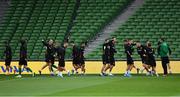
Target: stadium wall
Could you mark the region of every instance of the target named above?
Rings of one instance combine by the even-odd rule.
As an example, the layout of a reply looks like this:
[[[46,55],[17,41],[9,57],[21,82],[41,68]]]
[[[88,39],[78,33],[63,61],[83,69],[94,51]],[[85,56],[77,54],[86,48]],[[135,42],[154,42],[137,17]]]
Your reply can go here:
[[[86,73],[89,74],[99,74],[102,66],[102,62],[100,61],[86,61]],[[117,60],[116,65],[113,70],[112,73],[116,73],[116,74],[120,73],[120,74],[124,73],[124,72],[126,68],[126,61],[118,61]],[[33,69],[32,70],[36,73],[38,73],[38,69],[39,71],[45,63],[46,62],[40,61],[29,61],[28,64],[29,67]],[[171,61],[170,63],[173,73],[180,73],[180,61]],[[162,64],[161,66],[161,61],[157,61],[157,72],[159,73],[163,73]],[[0,74],[2,74],[6,73],[4,62],[0,62]],[[18,73],[18,63],[17,61],[13,61],[11,64],[11,65]],[[66,61],[66,68],[69,70],[73,69],[72,68],[72,62],[70,61]],[[141,61],[135,61],[135,65],[140,68],[142,68],[142,66]],[[42,72],[42,74],[49,74],[48,68],[45,68]],[[25,70],[23,70],[23,74],[31,74]],[[132,73],[136,73],[136,70],[134,69],[133,68]],[[59,62],[55,62],[55,65],[59,64],[57,63]]]

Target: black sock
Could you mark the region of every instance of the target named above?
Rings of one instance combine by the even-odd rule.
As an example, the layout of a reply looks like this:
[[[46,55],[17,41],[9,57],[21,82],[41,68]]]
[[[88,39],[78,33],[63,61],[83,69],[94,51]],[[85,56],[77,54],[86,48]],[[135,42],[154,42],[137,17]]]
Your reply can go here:
[[[52,67],[57,69],[57,65],[56,67],[53,63]]]
[[[51,71],[53,72],[54,71],[51,65]]]
[[[21,75],[21,68],[19,68],[19,75]]]
[[[32,72],[32,70],[28,67],[26,68],[28,72],[29,71]]]

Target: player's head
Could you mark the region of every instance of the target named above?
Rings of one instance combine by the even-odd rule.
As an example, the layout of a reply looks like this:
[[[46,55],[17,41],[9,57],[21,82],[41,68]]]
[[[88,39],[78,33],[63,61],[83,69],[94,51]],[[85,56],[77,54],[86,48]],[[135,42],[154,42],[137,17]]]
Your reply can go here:
[[[129,43],[132,44],[134,42],[131,38],[131,40],[129,40]]]
[[[153,46],[152,45],[151,42],[148,42],[147,45],[149,47]]]
[[[160,39],[157,44],[158,44],[158,46],[162,43]]]
[[[81,45],[81,47],[85,47],[86,43],[82,42]]]
[[[115,41],[116,41],[116,37],[112,37],[112,40]]]
[[[108,43],[109,41],[109,39],[105,39],[105,43]]]
[[[112,37],[112,42],[115,43],[117,42],[115,41],[117,41],[115,37]]]
[[[75,45],[74,41],[72,41],[70,42],[71,46],[74,46]]]
[[[163,39],[162,37],[160,40],[161,43],[165,41],[164,37]]]
[[[49,45],[53,45],[54,41],[51,39],[49,39],[48,43]]]
[[[133,40],[129,39],[127,39],[127,44],[130,45],[132,44]]]
[[[20,42],[22,45],[26,43],[26,39],[21,39]]]
[[[4,42],[5,46],[9,46],[9,41],[6,41]]]
[[[128,44],[128,39],[125,39],[124,42],[124,44]]]
[[[66,49],[68,46],[68,42],[64,42],[63,45]]]
[[[147,39],[146,44],[150,43],[149,39],[148,41]]]
[[[141,45],[140,41],[137,41],[136,43],[136,47],[140,47]]]

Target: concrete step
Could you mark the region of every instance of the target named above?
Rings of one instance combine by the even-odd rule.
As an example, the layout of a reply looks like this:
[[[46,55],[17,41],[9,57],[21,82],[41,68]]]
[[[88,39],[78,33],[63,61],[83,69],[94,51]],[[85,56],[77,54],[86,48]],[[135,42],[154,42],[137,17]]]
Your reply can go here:
[[[90,53],[91,52],[101,44],[103,43],[105,39],[110,38],[111,33],[112,33],[117,30],[118,30],[118,29],[121,25],[122,24],[127,21],[129,17],[135,13],[137,9],[143,5],[144,1],[145,0],[133,0],[135,1],[131,3],[127,8],[122,11],[122,13],[119,13],[119,15],[107,25],[106,25],[102,31],[92,40],[91,41],[85,49],[85,55]]]

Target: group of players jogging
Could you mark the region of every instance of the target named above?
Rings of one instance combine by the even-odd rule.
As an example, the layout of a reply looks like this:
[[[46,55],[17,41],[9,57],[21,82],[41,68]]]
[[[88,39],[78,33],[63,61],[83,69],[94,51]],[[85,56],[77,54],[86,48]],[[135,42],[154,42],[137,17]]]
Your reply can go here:
[[[68,45],[68,42],[63,42],[63,44],[61,44],[57,42],[55,42],[51,39],[47,40],[48,41],[42,40],[43,45],[46,47],[45,57],[45,61],[46,63],[39,71],[40,76],[42,72],[47,66],[49,69],[49,73],[50,71],[51,75],[55,75],[55,71],[58,71],[57,76],[59,77],[63,77],[62,71],[63,73],[63,71],[67,72],[68,76],[70,76],[70,74],[78,74],[78,69],[81,69],[81,74],[83,74],[84,75],[86,70],[85,67],[84,48],[85,50],[86,43],[81,43],[80,46],[76,45],[74,42],[70,42],[72,47],[72,62],[73,68],[71,72],[65,68],[65,57],[66,49]],[[131,71],[134,67],[139,73],[139,69],[142,73],[144,69],[145,70],[147,71],[147,75],[154,75],[159,76],[156,70],[155,50],[152,47],[151,41],[147,41],[143,46],[138,40],[137,42],[133,42],[133,40],[126,39],[125,41],[124,39],[124,45],[125,53],[127,57],[127,66],[126,70],[124,74],[125,77],[130,77],[131,75]],[[117,52],[115,48],[116,43],[116,39],[117,38],[113,37],[110,39],[106,39],[103,45],[103,51],[102,58],[103,64],[100,75],[103,76],[114,76],[111,72],[113,68],[115,65],[115,60],[114,56]],[[171,51],[169,47],[162,37],[158,43],[157,52],[158,50],[158,55],[160,55],[162,60],[162,66],[164,70],[164,76],[168,75],[167,69],[167,65],[169,69],[170,74],[171,73],[171,69],[169,63],[169,56],[171,53]],[[20,52],[18,72],[19,73],[17,77],[22,77],[21,72],[22,71],[21,67],[23,66],[25,67],[23,68],[32,73],[33,77],[35,74],[27,65],[27,43],[25,39],[21,39],[20,42],[21,43]],[[14,69],[9,65],[11,64],[12,57],[12,53],[11,48],[9,44],[9,42],[5,42],[6,46],[6,48],[4,52],[5,56],[5,62],[6,70],[9,72],[6,74],[9,74],[10,69]],[[139,54],[142,61],[143,68],[141,69],[137,68],[134,63],[133,57],[132,57],[134,50],[134,46],[136,46],[138,54]],[[58,59],[58,66],[54,65],[56,58]],[[105,73],[108,71],[109,69],[109,73]],[[55,68],[56,70],[52,69]],[[14,71],[16,74],[15,69]]]
[[[134,67],[137,71],[138,74],[140,70],[142,73],[145,69],[147,71],[147,75],[154,75],[159,76],[156,70],[156,66],[155,51],[152,47],[152,43],[150,41],[146,41],[146,43],[145,44],[141,44],[138,40],[137,42],[133,42],[133,40],[127,39],[125,40],[124,41],[124,47],[125,51],[124,51],[126,55],[127,61],[127,66],[126,70],[124,74],[125,77],[131,77],[131,71]],[[101,76],[107,76],[107,75],[111,76],[113,75],[111,72],[113,68],[115,65],[114,53],[116,53],[117,52],[115,48],[116,38],[114,37],[111,39],[106,39],[103,45],[103,56],[102,54],[103,65],[101,71]],[[164,75],[162,76],[167,76],[167,66],[169,70],[169,73],[172,73],[171,68],[169,62],[169,55],[171,55],[171,50],[168,45],[163,38],[161,38],[158,43],[157,51],[160,56],[162,60],[162,66],[164,70]],[[137,52],[139,55],[141,59],[143,68],[140,69],[135,66],[134,61],[132,56],[134,51],[134,46],[136,46]],[[106,72],[109,68],[109,73],[106,73]]]

